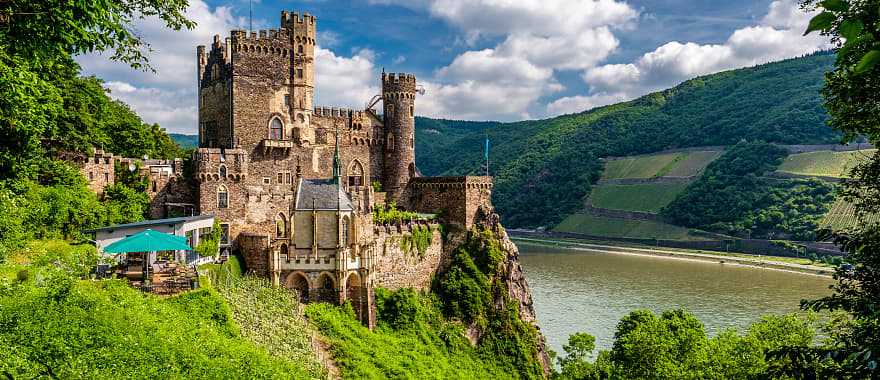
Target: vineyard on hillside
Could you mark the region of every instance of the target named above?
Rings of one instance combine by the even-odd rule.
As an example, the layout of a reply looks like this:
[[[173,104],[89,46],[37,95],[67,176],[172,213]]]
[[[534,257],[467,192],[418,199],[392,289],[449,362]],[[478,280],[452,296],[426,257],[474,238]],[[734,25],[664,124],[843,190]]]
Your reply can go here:
[[[678,183],[653,183],[629,185],[601,185],[594,187],[590,197],[591,202],[594,207],[628,211],[636,211],[656,213],[663,207],[671,202],[688,184],[680,182]]]
[[[801,175],[842,178],[847,176],[848,171],[854,167],[857,163],[871,156],[877,150],[871,149],[842,152],[821,151],[802,153],[789,155],[779,167],[777,171]]]
[[[838,198],[818,224],[822,227],[829,227],[836,230],[852,228],[857,226],[861,223],[880,223],[880,214],[868,217],[867,220],[859,221],[856,215],[855,209],[855,205],[843,199]]]

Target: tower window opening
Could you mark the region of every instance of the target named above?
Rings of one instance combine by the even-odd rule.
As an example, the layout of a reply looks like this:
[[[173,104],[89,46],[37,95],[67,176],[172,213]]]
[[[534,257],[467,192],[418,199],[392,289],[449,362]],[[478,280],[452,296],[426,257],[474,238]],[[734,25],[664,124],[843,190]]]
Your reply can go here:
[[[389,133],[387,139],[387,149],[390,150],[394,150],[394,135],[393,133]]]
[[[226,187],[222,185],[218,188],[217,197],[217,202],[218,208],[219,208],[223,209],[228,208],[229,203],[228,202],[228,191]]]
[[[290,106],[290,98],[288,94],[285,94],[284,97],[284,102],[285,106]]]
[[[351,165],[349,169],[348,181],[348,185],[357,187],[364,186],[364,170],[362,166],[359,161],[355,160]]]
[[[297,52],[300,54],[303,54],[304,53],[304,49],[303,45],[299,45],[297,48]]]
[[[409,115],[410,117],[414,117],[414,106],[410,106],[409,109]]]
[[[270,123],[270,134],[269,138],[273,140],[282,140],[284,136],[283,129],[283,125],[279,118],[275,117]]]
[[[297,69],[296,73],[297,77],[297,78],[302,79],[303,77],[303,69]]]
[[[287,236],[287,220],[283,213],[279,213],[276,218],[276,236],[279,238],[283,238]]]

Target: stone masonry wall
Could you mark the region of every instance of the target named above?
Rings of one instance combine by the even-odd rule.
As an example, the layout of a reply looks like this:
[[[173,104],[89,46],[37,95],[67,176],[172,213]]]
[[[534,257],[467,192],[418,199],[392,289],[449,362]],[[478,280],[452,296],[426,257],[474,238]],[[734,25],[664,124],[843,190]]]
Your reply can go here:
[[[401,249],[400,241],[404,235],[410,235],[410,226],[379,226],[374,229],[376,239],[375,266],[373,270],[372,279],[373,286],[391,289],[399,289],[409,287],[424,290],[430,287],[432,278],[439,268],[444,267],[447,261],[443,252],[443,241],[437,225],[431,225],[433,232],[431,243],[422,257],[417,251],[407,252]]]
[[[466,177],[419,177],[411,179],[401,199],[401,205],[410,210],[427,213],[439,213],[445,221],[460,225],[469,230],[480,216],[479,212],[492,211],[491,198],[492,181],[490,177],[483,177],[470,176]]]
[[[269,256],[269,237],[266,235],[250,234],[241,234],[237,240],[238,249],[241,252],[245,262],[246,270],[250,273],[265,277],[269,276],[269,264],[268,260]]]

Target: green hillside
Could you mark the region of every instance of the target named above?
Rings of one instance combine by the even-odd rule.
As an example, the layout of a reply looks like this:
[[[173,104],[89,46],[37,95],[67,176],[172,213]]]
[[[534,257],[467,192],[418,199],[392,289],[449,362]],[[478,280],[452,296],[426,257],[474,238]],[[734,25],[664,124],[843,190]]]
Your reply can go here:
[[[177,145],[181,147],[181,149],[189,149],[198,147],[198,135],[190,135],[184,134],[170,133],[169,135]]]
[[[857,151],[843,152],[821,151],[802,153],[789,155],[777,170],[781,172],[803,175],[840,178],[848,176],[847,172],[854,167],[857,163],[870,157],[877,150],[871,149]]]
[[[647,95],[631,101],[555,118],[511,123],[476,123],[416,118],[417,164],[426,175],[455,175],[480,173],[483,162],[482,142],[487,131],[492,142],[491,171],[495,179],[494,200],[507,225],[513,227],[554,225],[581,207],[584,198],[601,175],[600,157],[636,155],[683,147],[732,145],[743,139],[789,144],[836,143],[838,135],[824,124],[827,118],[818,92],[823,82],[823,73],[831,67],[835,57],[827,52],[815,55],[704,76],[687,81],[671,89]]]
[[[599,185],[594,187],[590,197],[591,202],[594,207],[630,211],[637,211],[657,213],[665,206],[675,199],[677,195],[687,187],[687,183],[649,183],[647,184],[623,185]]]

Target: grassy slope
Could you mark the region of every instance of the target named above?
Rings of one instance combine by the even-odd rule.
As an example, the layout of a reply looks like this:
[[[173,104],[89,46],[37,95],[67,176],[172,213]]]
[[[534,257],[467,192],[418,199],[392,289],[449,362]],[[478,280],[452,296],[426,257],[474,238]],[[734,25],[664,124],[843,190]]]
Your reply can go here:
[[[822,54],[710,75],[690,80],[672,89],[648,95],[632,101],[550,119],[510,123],[472,123],[417,118],[417,165],[427,175],[479,173],[482,162],[482,141],[487,130],[492,141],[492,172],[495,177],[495,202],[508,226],[552,225],[579,208],[592,183],[598,179],[602,167],[595,162],[599,157],[644,154],[670,148],[733,144],[742,139],[753,139],[781,143],[833,143],[837,135],[825,125],[826,118],[818,92],[823,82],[822,75],[833,63],[834,56]]]
[[[659,212],[662,207],[670,203],[688,185],[684,183],[651,183],[649,184],[627,185],[602,185],[594,187],[590,197],[593,206],[598,207],[618,210],[650,212],[654,213]]]
[[[605,165],[605,170],[602,177],[604,179],[639,178],[650,178],[662,175],[687,157],[687,153],[668,153],[646,156],[641,156],[621,158],[607,161]]]
[[[859,162],[871,156],[876,151],[871,149],[857,151],[845,152],[819,151],[795,154],[789,156],[780,166],[778,170],[782,172],[805,175],[843,178],[847,176],[848,170],[852,168]]]
[[[279,376],[304,379],[324,377],[323,369],[306,355],[286,355],[289,351],[273,350],[272,346],[251,338],[255,336],[277,335],[288,341],[299,333],[296,329],[282,329],[293,326],[302,326],[303,322],[274,324],[250,324],[251,320],[236,319],[229,306],[215,289],[204,289],[168,298],[144,294],[132,288],[123,280],[80,280],[95,262],[97,255],[91,246],[72,246],[62,241],[35,241],[0,265],[0,277],[7,284],[0,288],[0,344],[4,349],[0,356],[0,370],[13,378],[53,377],[60,378],[270,378]],[[248,313],[256,319],[284,320],[298,317],[259,302],[247,305],[256,308]],[[27,271],[26,280],[9,281],[11,273],[20,278],[23,269]],[[264,300],[258,291],[249,295]]]
[[[722,155],[723,151],[696,151],[694,152],[689,152],[687,156],[679,162],[668,172],[664,174],[664,176],[671,177],[683,177],[694,176],[700,173],[709,164]]]

